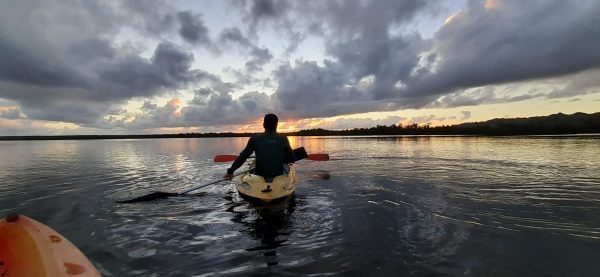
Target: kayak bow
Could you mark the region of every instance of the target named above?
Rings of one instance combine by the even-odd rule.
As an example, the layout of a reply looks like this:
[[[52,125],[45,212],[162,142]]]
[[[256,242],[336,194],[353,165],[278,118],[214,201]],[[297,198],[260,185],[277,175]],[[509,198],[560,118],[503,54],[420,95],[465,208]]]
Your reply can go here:
[[[0,276],[7,277],[64,277],[68,276],[93,277],[101,276],[90,262],[80,250],[64,237],[49,227],[26,216],[12,214],[0,220]]]

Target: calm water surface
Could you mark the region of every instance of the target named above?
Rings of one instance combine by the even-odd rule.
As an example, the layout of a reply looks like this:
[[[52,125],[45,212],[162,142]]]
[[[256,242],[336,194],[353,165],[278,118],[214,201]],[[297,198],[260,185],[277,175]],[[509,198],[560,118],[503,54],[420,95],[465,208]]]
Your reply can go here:
[[[304,146],[310,153],[329,153],[333,159],[327,162],[299,161],[300,182],[294,197],[273,206],[256,206],[240,198],[232,183],[222,183],[204,188],[190,195],[139,203],[117,204],[116,199],[154,190],[175,190],[221,178],[229,164],[212,164],[213,155],[236,153],[244,147],[247,138],[62,141],[28,141],[0,142],[0,215],[15,211],[28,215],[51,226],[66,236],[90,258],[104,276],[251,276],[255,275],[308,276],[600,276],[600,137],[521,137],[513,138],[465,137],[331,137],[291,138],[292,147]]]

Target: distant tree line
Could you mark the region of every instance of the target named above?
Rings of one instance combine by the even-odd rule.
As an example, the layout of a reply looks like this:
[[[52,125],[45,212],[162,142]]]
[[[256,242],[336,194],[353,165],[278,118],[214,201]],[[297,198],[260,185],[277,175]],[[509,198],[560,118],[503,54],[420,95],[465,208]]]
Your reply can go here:
[[[560,114],[538,117],[506,119],[495,119],[483,122],[467,123],[456,125],[448,125],[432,127],[429,123],[419,125],[415,123],[405,125],[401,124],[379,125],[369,128],[359,128],[340,130],[328,130],[320,128],[283,133],[290,136],[358,136],[363,135],[367,136],[382,135],[469,135],[496,136],[531,135],[588,134],[600,134],[600,113],[589,114],[577,113],[570,115]],[[238,133],[228,132],[218,133],[213,132],[209,133],[190,133],[168,134],[136,135],[83,135],[61,136],[8,136],[0,137],[0,140],[74,140],[97,139],[139,139],[162,138],[186,138],[209,137],[247,137],[256,133]]]
[[[383,125],[379,125],[369,128],[359,128],[339,130],[311,129],[288,133],[289,135],[308,136],[337,136],[360,135],[477,135],[500,136],[523,135],[548,135],[571,134],[600,134],[600,113],[590,114],[578,113],[571,115],[559,114],[541,117],[506,119],[495,119],[485,122],[467,123],[456,125],[447,125],[432,127],[428,123],[420,125],[415,123],[406,125],[398,124],[394,124],[387,126]]]

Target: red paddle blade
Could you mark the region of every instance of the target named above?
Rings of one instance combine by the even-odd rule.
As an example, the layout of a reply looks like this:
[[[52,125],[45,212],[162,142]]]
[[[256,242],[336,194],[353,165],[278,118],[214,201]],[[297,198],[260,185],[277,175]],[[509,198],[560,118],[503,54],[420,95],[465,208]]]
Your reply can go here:
[[[309,154],[307,158],[307,159],[311,160],[320,161],[328,161],[329,159],[329,155],[327,154]]]
[[[238,158],[237,157],[236,155],[230,155],[224,154],[226,155],[218,155],[214,157],[213,161],[216,162],[227,162],[234,161]]]

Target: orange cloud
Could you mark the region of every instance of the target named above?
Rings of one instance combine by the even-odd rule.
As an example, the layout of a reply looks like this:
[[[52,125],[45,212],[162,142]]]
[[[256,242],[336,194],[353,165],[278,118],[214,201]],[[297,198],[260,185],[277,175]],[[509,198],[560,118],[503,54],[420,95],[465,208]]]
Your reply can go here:
[[[485,8],[489,10],[494,9],[498,7],[500,1],[498,0],[486,0],[485,4]]]
[[[444,21],[444,25],[447,25],[453,22],[461,13],[460,11],[458,12],[457,12],[451,15]]]

